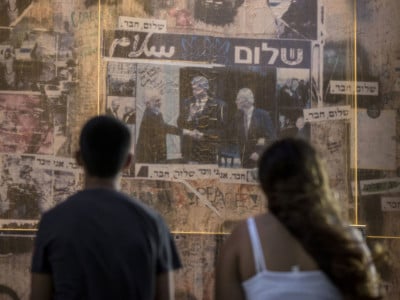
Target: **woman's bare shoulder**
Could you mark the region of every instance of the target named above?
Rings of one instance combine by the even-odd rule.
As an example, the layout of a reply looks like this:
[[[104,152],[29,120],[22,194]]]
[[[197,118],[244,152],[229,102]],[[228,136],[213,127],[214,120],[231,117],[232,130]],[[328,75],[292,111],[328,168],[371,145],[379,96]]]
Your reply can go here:
[[[243,238],[246,234],[247,230],[247,225],[246,221],[248,220],[242,220],[238,222],[229,235],[229,236],[227,239],[227,244],[228,242],[232,243],[236,243],[239,239],[239,241],[243,239]]]

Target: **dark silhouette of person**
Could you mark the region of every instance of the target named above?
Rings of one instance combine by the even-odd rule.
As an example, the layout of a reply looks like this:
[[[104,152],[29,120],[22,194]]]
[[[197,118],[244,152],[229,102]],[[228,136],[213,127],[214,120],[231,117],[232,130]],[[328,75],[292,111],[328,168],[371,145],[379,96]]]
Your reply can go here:
[[[79,141],[79,149],[76,153],[77,163],[83,167],[85,176],[84,189],[74,194],[58,205],[44,213],[40,221],[32,258],[31,300],[64,299],[174,299],[173,270],[182,267],[173,238],[163,218],[155,211],[141,202],[120,192],[120,179],[123,169],[129,166],[132,156],[130,152],[131,144],[131,132],[125,123],[113,117],[102,115],[91,118],[83,127]]]

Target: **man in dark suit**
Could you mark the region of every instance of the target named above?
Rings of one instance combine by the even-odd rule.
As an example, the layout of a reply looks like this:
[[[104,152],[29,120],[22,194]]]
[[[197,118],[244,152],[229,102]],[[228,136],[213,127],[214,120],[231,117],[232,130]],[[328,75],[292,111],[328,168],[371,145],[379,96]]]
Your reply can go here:
[[[254,107],[254,96],[252,91],[248,88],[243,88],[239,90],[236,99],[236,103],[238,110],[234,120],[235,124],[234,128],[240,151],[241,166],[244,168],[253,168],[257,167],[257,162],[262,152],[269,143],[276,138],[276,132],[271,118],[268,112]]]
[[[141,123],[136,148],[136,162],[141,163],[166,163],[167,155],[166,134],[171,134],[178,135],[182,134],[182,130],[176,126],[170,125],[165,123],[162,114],[160,110],[161,106],[161,95],[156,92],[148,92],[145,96],[145,100],[146,108],[143,115]]]
[[[175,126],[165,123],[161,110],[161,95],[156,91],[147,91],[145,94],[145,100],[146,108],[144,112],[140,126],[136,149],[136,162],[141,163],[167,163],[167,147],[166,138],[167,134],[193,137],[200,134],[196,131],[182,129]]]
[[[213,164],[217,164],[217,152],[218,146],[221,141],[221,136],[225,126],[225,109],[226,105],[224,101],[214,98],[209,92],[209,84],[208,79],[203,76],[196,76],[191,80],[193,96],[183,101],[182,109],[177,121],[179,127],[193,132],[194,134],[184,136],[182,140],[182,153],[185,161],[190,163]]]

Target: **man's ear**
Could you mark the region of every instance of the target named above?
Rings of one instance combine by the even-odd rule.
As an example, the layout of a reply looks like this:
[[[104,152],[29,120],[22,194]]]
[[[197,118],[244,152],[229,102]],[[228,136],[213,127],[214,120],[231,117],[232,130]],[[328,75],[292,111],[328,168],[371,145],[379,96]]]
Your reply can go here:
[[[132,153],[128,153],[126,160],[123,166],[123,169],[127,168],[131,165],[133,157]]]
[[[82,157],[81,152],[82,151],[78,150],[75,153],[75,157],[76,161],[79,166],[83,166],[83,161]]]

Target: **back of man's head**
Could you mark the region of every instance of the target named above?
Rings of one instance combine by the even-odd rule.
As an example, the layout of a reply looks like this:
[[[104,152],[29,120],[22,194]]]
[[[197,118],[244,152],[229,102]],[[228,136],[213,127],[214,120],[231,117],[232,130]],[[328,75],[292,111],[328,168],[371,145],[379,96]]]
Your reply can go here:
[[[103,178],[110,178],[114,177],[120,172],[124,165],[129,154],[131,143],[131,135],[127,126],[116,118],[102,115],[91,118],[82,129],[79,142],[82,162],[88,175]]]

